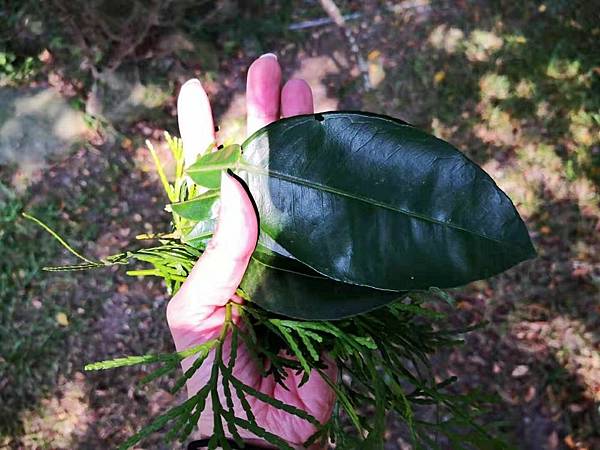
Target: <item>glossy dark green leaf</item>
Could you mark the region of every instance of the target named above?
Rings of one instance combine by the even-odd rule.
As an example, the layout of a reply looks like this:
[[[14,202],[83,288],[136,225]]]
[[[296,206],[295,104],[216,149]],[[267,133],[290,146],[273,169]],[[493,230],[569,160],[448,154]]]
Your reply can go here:
[[[254,253],[240,286],[252,301],[269,311],[297,319],[314,320],[336,320],[367,312],[387,304],[403,296],[405,293],[378,290],[339,282],[325,277],[296,260],[279,255],[259,246]]]
[[[347,283],[399,291],[437,287],[452,287],[491,276],[535,255],[526,227],[510,200],[484,171],[451,145],[407,124],[388,117],[358,112],[331,112],[288,118],[275,122],[258,131],[243,144],[243,161],[238,164],[241,176],[246,179],[259,209],[262,230],[298,260],[330,278]]]
[[[221,173],[223,170],[233,167],[240,157],[240,146],[235,144],[199,157],[197,161],[187,169],[187,173],[192,179],[196,183],[201,186],[211,189],[216,189],[220,187]]]
[[[219,191],[210,191],[191,200],[175,203],[170,205],[172,211],[187,219],[195,221],[203,221],[210,218],[213,206],[219,197]]]

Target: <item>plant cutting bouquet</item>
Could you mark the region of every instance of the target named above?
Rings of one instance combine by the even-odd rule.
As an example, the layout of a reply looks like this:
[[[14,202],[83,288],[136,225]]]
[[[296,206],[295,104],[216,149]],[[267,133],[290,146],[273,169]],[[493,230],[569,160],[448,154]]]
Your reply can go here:
[[[447,330],[443,315],[427,307],[429,300],[450,298],[441,290],[491,276],[535,255],[527,230],[511,201],[482,169],[449,144],[399,120],[366,112],[338,111],[287,117],[262,127],[242,143],[216,148],[213,143],[189,165],[181,139],[165,136],[176,163],[175,178],[169,183],[154,149],[148,144],[169,201],[167,208],[172,214],[172,228],[159,235],[141,237],[155,239],[156,246],[128,251],[96,262],[82,256],[51,231],[83,263],[49,270],[78,270],[141,262],[150,267],[128,271],[131,276],[160,276],[174,297],[167,312],[178,351],[172,354],[130,356],[87,365],[89,371],[138,364],[157,365],[144,383],[184,367],[173,390],[188,387],[189,399],[157,418],[121,445],[128,449],[150,433],[165,428],[167,439],[186,440],[197,425],[210,436],[208,448],[240,446],[252,439],[277,448],[322,447],[329,443],[338,448],[383,448],[386,415],[393,411],[405,422],[414,446],[437,447],[440,432],[456,448],[499,448],[504,446],[476,421],[480,405],[475,396],[454,394],[448,388],[455,378],[437,381],[430,371],[430,355],[440,348],[455,344],[467,330]],[[219,285],[223,278],[238,280],[230,293],[196,302],[188,277]],[[236,273],[219,272],[226,238],[236,240],[236,229],[246,247]],[[418,414],[422,405],[433,405],[438,412],[434,420]]]

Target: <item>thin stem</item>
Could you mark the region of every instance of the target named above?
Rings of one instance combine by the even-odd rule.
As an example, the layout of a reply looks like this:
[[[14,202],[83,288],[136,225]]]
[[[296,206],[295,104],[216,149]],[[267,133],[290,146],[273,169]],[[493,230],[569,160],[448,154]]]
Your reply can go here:
[[[152,144],[149,140],[146,140],[146,145],[150,152],[156,167],[156,169],[164,189],[171,203],[178,202],[172,187],[168,181],[161,163],[155,150]]]
[[[67,250],[72,254],[78,258],[88,263],[96,266],[100,266],[105,265],[101,262],[92,261],[79,253],[74,249],[61,237],[52,229],[47,225],[40,220],[33,216],[24,212],[21,214],[26,218],[34,222],[40,226],[45,230],[53,237]]]

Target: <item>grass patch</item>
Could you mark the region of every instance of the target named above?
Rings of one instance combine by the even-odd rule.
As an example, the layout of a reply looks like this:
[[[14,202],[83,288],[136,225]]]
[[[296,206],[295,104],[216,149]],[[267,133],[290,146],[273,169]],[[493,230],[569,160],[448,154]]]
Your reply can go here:
[[[16,434],[21,429],[20,414],[36,405],[38,399],[48,393],[56,383],[59,372],[66,370],[68,362],[65,356],[68,349],[68,337],[77,327],[77,319],[72,317],[68,297],[63,293],[72,287],[74,280],[67,276],[57,282],[45,276],[39,276],[44,262],[57,257],[58,250],[52,241],[20,216],[24,200],[0,183],[0,293],[0,437]],[[36,213],[52,223],[59,223],[57,205],[50,202],[35,209]]]

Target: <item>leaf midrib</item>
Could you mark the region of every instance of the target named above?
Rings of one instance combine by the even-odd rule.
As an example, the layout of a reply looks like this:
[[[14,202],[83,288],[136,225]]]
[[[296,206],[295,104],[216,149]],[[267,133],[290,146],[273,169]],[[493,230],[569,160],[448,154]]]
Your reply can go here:
[[[207,164],[200,167],[187,169],[186,171],[188,175],[193,174],[200,173],[211,172],[219,170],[224,170],[236,167],[236,162],[228,162],[230,163],[211,164]]]
[[[426,222],[433,223],[463,232],[472,235],[509,247],[522,249],[520,246],[467,229],[456,224],[442,221],[405,209],[396,207],[369,197],[346,192],[342,190],[311,181],[278,172],[271,169],[267,170],[257,166],[240,161],[232,163],[225,163],[210,165],[206,165],[196,169],[188,170],[188,173],[195,173],[229,169],[242,170],[258,175],[269,176],[308,187],[348,198],[368,204],[373,205],[415,218]]]
[[[267,170],[241,161],[236,168],[258,175],[269,176],[319,190],[383,208],[427,222],[433,223],[483,238],[502,245],[520,248],[519,246],[494,238],[485,235],[465,228],[452,223],[445,222],[411,211],[401,208],[373,199],[369,197],[351,193],[315,182],[279,172],[271,169]]]

